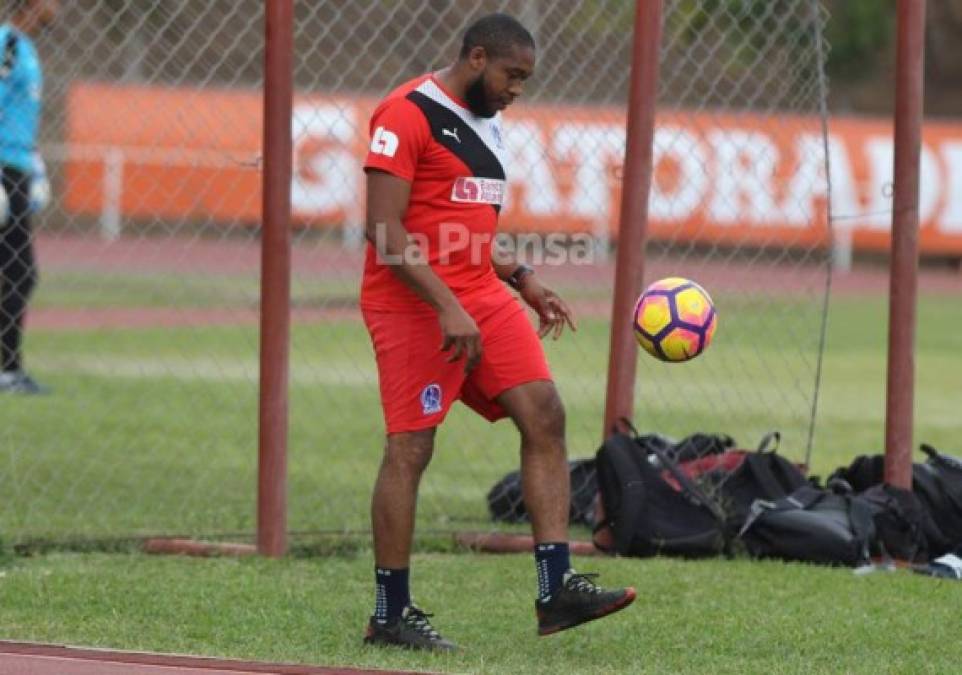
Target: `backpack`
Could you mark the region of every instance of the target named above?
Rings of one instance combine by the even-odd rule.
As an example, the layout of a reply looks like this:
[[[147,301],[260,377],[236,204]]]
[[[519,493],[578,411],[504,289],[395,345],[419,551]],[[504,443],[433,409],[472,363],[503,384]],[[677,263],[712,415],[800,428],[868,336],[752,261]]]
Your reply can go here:
[[[569,519],[571,523],[577,523],[592,527],[595,522],[595,496],[598,491],[594,458],[569,460],[570,490]],[[520,523],[529,522],[529,516],[524,505],[520,471],[516,470],[507,474],[490,489],[487,495],[487,503],[492,520],[511,523]]]
[[[935,523],[944,536],[943,549],[935,553],[943,553],[962,544],[962,461],[940,453],[931,445],[923,444],[919,447],[928,457],[924,463],[913,465],[913,489],[928,509]]]
[[[922,527],[926,537],[929,555],[937,556],[962,543],[962,461],[940,453],[930,445],[923,444],[919,447],[928,457],[925,463],[913,463],[913,491],[927,513],[922,515]],[[843,479],[857,492],[863,492],[884,482],[884,456],[880,455],[857,456],[848,467],[839,467],[829,479]]]
[[[870,562],[871,545],[875,538],[875,527],[870,507],[865,501],[851,494],[839,494],[807,485],[776,501],[755,500],[749,517],[738,536],[752,557],[856,566]]]
[[[594,458],[569,461],[571,493],[570,498],[569,521],[574,524],[582,524],[592,528],[596,523],[596,511],[598,507],[598,488]],[[654,434],[639,436],[636,432],[634,441],[653,454],[652,446],[661,449],[676,462],[687,460],[713,453],[721,453],[735,444],[730,436],[697,433],[676,442],[665,436]],[[491,520],[512,523],[530,522],[523,500],[520,471],[514,471],[507,474],[490,489],[486,497]]]
[[[694,433],[677,442],[668,441],[667,445],[664,449],[665,453],[675,463],[680,465],[709,457],[720,455],[734,448],[735,442],[733,438],[725,434]],[[654,435],[636,436],[636,441],[647,448],[653,439],[665,439],[665,437]]]
[[[860,493],[859,497],[867,503],[871,511],[876,531],[876,538],[871,551],[873,556],[913,562],[923,562],[929,560],[929,547],[941,548],[942,534],[935,525],[928,511],[914,492],[881,482]]]
[[[718,504],[725,515],[726,525],[732,534],[739,531],[749,515],[752,503],[758,498],[772,501],[785,497],[808,482],[801,468],[776,453],[781,435],[776,431],[765,435],[755,451],[727,449],[720,453],[680,463],[681,470],[698,483]]]
[[[712,556],[728,551],[723,515],[701,489],[683,473],[660,444],[646,444],[643,437],[616,431],[604,443],[597,453],[595,462],[604,518],[594,529],[596,547],[623,555],[643,557],[661,554],[688,557]],[[665,471],[676,481],[677,487],[666,480]],[[658,465],[649,458],[652,454]]]

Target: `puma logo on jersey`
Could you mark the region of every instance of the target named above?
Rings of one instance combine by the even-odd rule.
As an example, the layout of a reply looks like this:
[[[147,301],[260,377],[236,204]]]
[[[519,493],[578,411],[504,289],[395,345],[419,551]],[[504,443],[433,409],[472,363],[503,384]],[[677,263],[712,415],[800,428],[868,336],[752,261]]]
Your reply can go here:
[[[447,129],[442,127],[442,135],[453,137],[459,144],[461,143],[460,139],[457,133],[457,129],[456,127],[452,130]]]
[[[399,145],[399,140],[397,135],[393,132],[384,128],[382,125],[375,129],[370,146],[371,153],[383,155],[387,157],[394,157]]]

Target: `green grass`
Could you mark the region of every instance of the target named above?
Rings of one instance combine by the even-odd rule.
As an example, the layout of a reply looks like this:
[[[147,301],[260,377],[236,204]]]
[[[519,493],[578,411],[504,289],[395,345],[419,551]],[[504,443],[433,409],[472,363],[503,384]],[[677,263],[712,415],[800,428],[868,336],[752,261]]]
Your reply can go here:
[[[164,533],[209,534],[251,532],[255,521],[258,339],[255,326],[28,333],[27,353],[36,373],[57,392],[43,399],[10,398],[0,409],[0,515],[6,537],[96,537]],[[783,431],[783,452],[792,458],[804,458],[817,342],[812,330],[804,343],[787,332],[759,337],[761,329],[790,331],[793,315],[807,321],[814,310],[802,306],[740,305],[722,297],[722,322],[715,345],[701,358],[681,366],[639,357],[636,424],[643,430],[682,435],[696,431],[724,431],[750,447],[770,428]],[[291,356],[290,525],[295,530],[366,530],[368,495],[379,459],[381,423],[373,358],[367,334],[359,321],[333,320],[294,327]],[[885,305],[880,299],[842,298],[833,303],[812,462],[814,472],[822,474],[862,453],[882,452],[885,391]],[[491,426],[458,405],[439,433],[438,451],[423,484],[420,521],[426,529],[487,527],[484,497],[490,485],[517,464],[517,434],[507,421]],[[947,311],[946,299],[932,296],[921,303],[919,313],[916,440],[958,452],[961,312]],[[585,319],[577,333],[546,345],[568,411],[569,453],[577,458],[594,454],[599,437],[607,362],[607,322]],[[772,311],[786,319],[771,322]]]
[[[491,557],[424,551],[414,560],[415,593],[449,636],[468,647],[462,655],[442,658],[362,650],[357,642],[370,602],[371,553],[362,545],[327,557],[237,561],[56,553],[8,561],[0,579],[0,635],[11,638],[314,663],[473,672],[953,672],[962,654],[957,638],[960,586],[903,573],[856,577],[846,570],[740,561],[580,560],[579,567],[601,570],[609,582],[633,583],[641,589],[638,606],[616,618],[550,639],[535,639],[531,609],[534,575],[528,557]],[[56,390],[51,398],[5,398],[0,414],[0,534],[8,545],[44,538],[101,547],[103,539],[151,534],[246,535],[255,527],[258,341],[255,326],[28,332],[27,352],[32,371]],[[794,459],[805,455],[809,393],[814,381],[818,308],[808,303],[717,297],[722,320],[714,346],[698,360],[678,367],[639,357],[636,421],[642,429],[679,435],[696,431],[727,431],[748,447],[771,427],[784,431],[783,451]],[[369,494],[379,459],[381,424],[373,359],[367,335],[358,321],[335,320],[293,327],[289,475],[289,527],[301,531],[364,531],[367,527]],[[842,297],[833,300],[812,461],[814,471],[822,475],[859,454],[882,452],[884,432],[886,305],[882,298]],[[489,528],[484,499],[489,486],[517,464],[517,436],[508,423],[489,425],[458,406],[440,432],[436,456],[421,488],[420,533]],[[953,297],[929,296],[919,305],[915,438],[960,455],[962,316]],[[604,395],[608,326],[589,318],[575,334],[546,347],[567,407],[570,455],[589,456],[596,450]],[[170,303],[169,288],[120,284],[97,304],[94,279],[60,280],[38,297],[38,306],[129,307]],[[179,296],[181,307],[215,307],[232,287],[239,305],[247,301],[247,287],[202,282]]]
[[[669,560],[577,559],[579,568],[600,570],[608,580],[636,584],[641,592],[635,606],[615,616],[550,638],[536,638],[532,602],[534,567],[527,556],[496,556],[420,554],[414,559],[412,581],[419,601],[436,614],[436,625],[465,649],[455,656],[434,656],[362,648],[360,639],[371,599],[371,556],[365,551],[356,556],[281,561],[163,558],[134,555],[51,555],[19,562],[6,569],[0,584],[0,635],[22,639],[289,662],[474,673],[589,673],[662,672],[667,673],[956,672],[962,653],[957,637],[962,586],[901,572],[855,577],[849,570],[739,561],[682,562]]]

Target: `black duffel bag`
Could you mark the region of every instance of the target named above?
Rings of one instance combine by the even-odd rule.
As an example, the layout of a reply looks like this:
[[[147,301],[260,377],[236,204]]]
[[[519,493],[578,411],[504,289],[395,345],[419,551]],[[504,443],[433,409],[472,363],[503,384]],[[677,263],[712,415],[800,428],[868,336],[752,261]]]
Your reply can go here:
[[[857,566],[870,562],[870,550],[875,537],[875,527],[871,508],[863,499],[851,494],[839,494],[811,486],[803,486],[787,497],[775,501],[757,500],[753,503],[750,515],[739,535],[749,554],[755,557],[828,564]]]

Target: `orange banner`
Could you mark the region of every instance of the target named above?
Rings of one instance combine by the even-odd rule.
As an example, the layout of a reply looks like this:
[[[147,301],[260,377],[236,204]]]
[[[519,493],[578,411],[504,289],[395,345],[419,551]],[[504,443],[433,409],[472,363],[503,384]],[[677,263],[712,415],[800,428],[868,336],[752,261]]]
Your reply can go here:
[[[828,139],[823,139],[819,118],[698,112],[659,111],[653,152],[654,173],[650,205],[650,237],[717,244],[775,246],[827,245],[825,149],[831,162],[832,203],[835,228],[858,249],[884,249],[889,243],[893,146],[889,122],[848,118],[832,120]],[[77,83],[69,94],[65,207],[73,213],[96,214],[111,210],[127,218],[160,218],[256,224],[259,220],[262,101],[258,92]],[[520,106],[507,112],[504,126],[509,155],[509,192],[501,220],[504,230],[614,235],[619,215],[622,163],[625,150],[624,110],[617,107]],[[360,223],[363,217],[363,161],[367,146],[367,119],[376,101],[367,97],[297,96],[292,119],[294,142],[293,216],[300,225],[333,226]],[[927,123],[922,151],[921,248],[926,253],[959,255],[962,249],[962,123]]]

